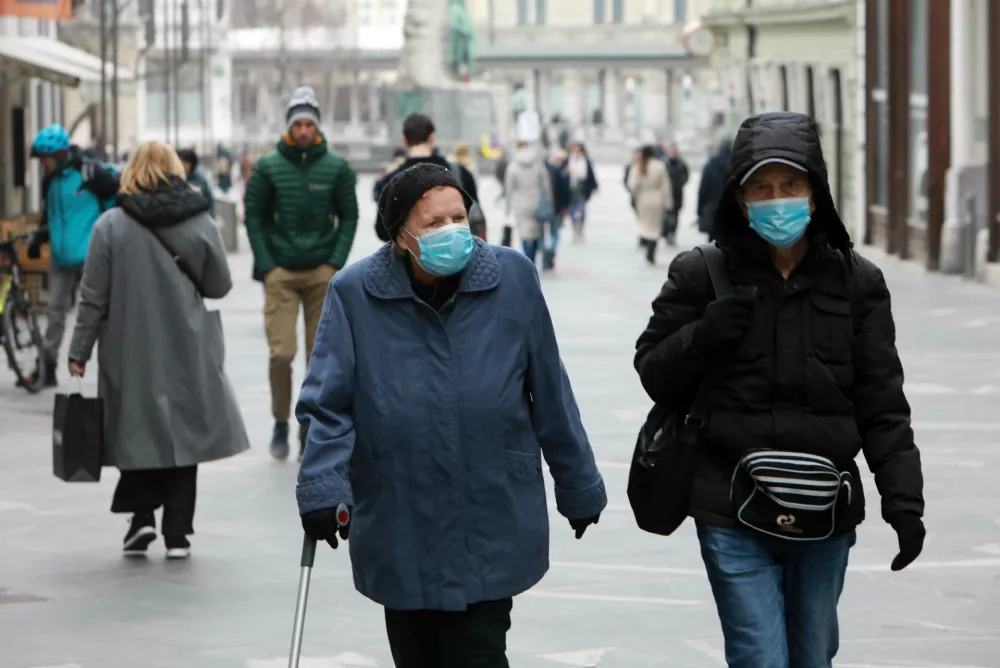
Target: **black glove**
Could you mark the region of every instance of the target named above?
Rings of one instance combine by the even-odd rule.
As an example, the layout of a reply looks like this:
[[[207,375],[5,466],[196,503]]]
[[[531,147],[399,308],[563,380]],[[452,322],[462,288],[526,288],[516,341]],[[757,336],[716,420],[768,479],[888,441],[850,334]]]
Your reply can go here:
[[[741,341],[748,332],[752,324],[753,310],[755,299],[749,296],[731,294],[709,303],[701,320],[695,328],[693,334],[693,345],[698,354],[707,359],[712,359],[724,353],[732,346]]]
[[[905,513],[893,518],[890,522],[898,537],[899,552],[893,560],[891,566],[891,571],[900,571],[913,562],[922,552],[926,531],[921,518],[915,513]]]
[[[301,515],[301,523],[306,534],[315,541],[325,541],[335,550],[338,546],[338,535],[343,540],[347,540],[349,536],[350,520],[352,513],[352,508],[346,508],[346,522],[343,517],[338,518],[338,507],[315,510]],[[344,507],[340,507],[340,512],[344,511]]]
[[[568,520],[571,526],[575,531],[576,539],[582,538],[588,526],[592,524],[596,525],[599,521],[600,514],[591,517],[583,519],[572,519]]]

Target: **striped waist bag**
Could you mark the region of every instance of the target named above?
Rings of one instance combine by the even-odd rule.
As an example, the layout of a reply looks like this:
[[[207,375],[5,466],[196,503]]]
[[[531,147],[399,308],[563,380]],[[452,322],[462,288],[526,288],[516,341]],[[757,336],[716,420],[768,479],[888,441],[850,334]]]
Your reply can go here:
[[[747,527],[783,539],[801,541],[821,540],[830,537],[836,528],[836,513],[842,497],[846,498],[846,505],[850,506],[852,477],[850,473],[839,471],[832,461],[823,457],[795,452],[774,450],[754,450],[742,457],[734,470],[731,481],[730,499],[738,520]]]

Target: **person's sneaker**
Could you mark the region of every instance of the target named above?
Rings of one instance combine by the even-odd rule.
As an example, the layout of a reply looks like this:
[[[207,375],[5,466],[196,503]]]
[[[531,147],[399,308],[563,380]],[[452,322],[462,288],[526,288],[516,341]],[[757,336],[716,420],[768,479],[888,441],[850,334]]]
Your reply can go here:
[[[165,537],[166,549],[166,558],[169,560],[180,560],[190,558],[190,543],[187,538],[183,537]]]
[[[270,448],[271,456],[276,460],[282,461],[287,459],[289,455],[289,430],[287,422],[276,422],[274,426]]]
[[[148,547],[156,538],[156,531],[154,526],[148,522],[145,518],[133,517],[129,530],[126,534],[123,543],[123,551],[126,556],[145,556]]]
[[[299,445],[298,462],[302,461],[308,437],[308,424],[302,423],[299,427]]]

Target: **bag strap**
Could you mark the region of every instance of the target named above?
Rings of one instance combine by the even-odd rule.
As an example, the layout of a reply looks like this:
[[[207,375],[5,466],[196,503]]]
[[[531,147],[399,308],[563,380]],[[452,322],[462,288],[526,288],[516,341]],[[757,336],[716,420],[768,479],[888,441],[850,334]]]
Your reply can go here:
[[[185,266],[180,259],[174,260],[175,257],[179,257],[177,253],[171,249],[161,237],[155,232],[147,228],[147,230],[160,244],[169,254],[171,261],[186,278],[191,281],[198,293],[201,294],[198,282],[190,271]]]
[[[732,293],[732,286],[725,265],[725,254],[715,243],[699,245],[696,250],[703,256],[716,299]],[[708,406],[708,399],[719,377],[719,369],[712,369],[703,381],[684,419],[684,423],[699,426],[704,422]]]

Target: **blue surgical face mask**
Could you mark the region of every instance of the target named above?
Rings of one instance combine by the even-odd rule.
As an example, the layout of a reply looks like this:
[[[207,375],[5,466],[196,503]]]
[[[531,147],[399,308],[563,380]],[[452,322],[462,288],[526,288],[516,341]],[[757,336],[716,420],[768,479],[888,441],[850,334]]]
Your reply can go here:
[[[747,203],[750,228],[774,248],[788,248],[796,244],[804,235],[811,220],[810,201],[808,197],[795,197]]]
[[[428,272],[436,276],[450,276],[461,272],[467,265],[472,255],[475,245],[469,226],[465,224],[449,224],[418,236],[406,233],[417,241],[420,251],[420,256],[415,258],[419,265]]]

